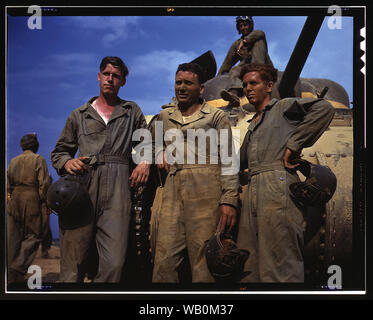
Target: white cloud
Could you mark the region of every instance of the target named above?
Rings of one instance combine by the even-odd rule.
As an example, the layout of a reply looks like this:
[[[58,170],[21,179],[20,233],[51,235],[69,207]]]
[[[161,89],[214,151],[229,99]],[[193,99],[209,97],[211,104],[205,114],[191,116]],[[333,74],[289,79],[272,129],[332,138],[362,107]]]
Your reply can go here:
[[[161,110],[161,106],[166,104],[170,102],[173,95],[172,93],[174,88],[170,88],[170,96],[164,95],[166,96],[157,96],[156,99],[152,98],[147,99],[145,98],[140,98],[139,100],[138,96],[134,98],[134,100],[140,107],[144,115],[153,115],[158,114]]]
[[[83,17],[77,16],[79,17],[70,17],[72,23],[90,32],[104,32],[102,39],[104,45],[107,46],[115,45],[115,42],[120,39],[121,41],[127,38],[132,30],[132,26],[137,26],[140,17],[132,16],[89,16]],[[143,34],[141,30],[137,30],[139,34]]]
[[[96,30],[103,30],[120,28],[124,28],[130,24],[137,24],[139,17],[131,16],[78,16],[74,17],[69,17],[70,21],[77,24],[81,27],[85,29]]]
[[[51,54],[48,58],[48,60],[52,60],[50,61],[51,63],[64,64],[73,63],[81,65],[81,64],[85,64],[96,61],[95,60],[95,55],[91,53],[78,53],[70,52],[72,53],[55,54]]]
[[[192,51],[187,51],[183,52],[175,50],[156,50],[135,58],[130,71],[132,75],[137,76],[145,76],[154,81],[154,77],[165,79],[169,82],[174,81],[175,73],[179,64],[191,61],[199,55]]]
[[[29,67],[18,71],[8,72],[8,76],[7,81],[9,89],[14,88],[20,83],[32,89],[35,94],[49,94],[52,88],[54,93],[58,91],[63,92],[69,92],[70,98],[78,92],[81,94],[96,85],[97,81],[96,78],[99,71],[97,57],[91,53],[67,53],[65,54],[51,54],[34,64],[29,65]],[[53,82],[53,87],[50,86]]]
[[[40,66],[41,68],[49,70],[48,77],[52,72],[50,71],[56,72],[61,75],[70,75],[81,74],[87,72],[91,72],[97,68],[97,59],[95,54],[91,53],[65,53],[63,54],[52,54],[45,59],[49,62],[47,63],[41,63]]]
[[[273,64],[278,70],[283,71],[286,67],[287,64],[290,57],[290,55],[287,57],[284,56],[284,51],[280,49],[281,43],[280,45],[278,41],[272,41],[268,42],[268,53],[271,59]]]

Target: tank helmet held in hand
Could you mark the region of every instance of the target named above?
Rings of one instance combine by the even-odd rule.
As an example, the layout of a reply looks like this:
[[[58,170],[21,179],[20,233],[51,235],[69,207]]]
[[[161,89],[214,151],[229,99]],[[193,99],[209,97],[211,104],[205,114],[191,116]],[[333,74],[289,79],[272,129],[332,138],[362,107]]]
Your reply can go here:
[[[59,221],[59,226],[63,229],[67,229],[67,230],[79,228],[89,224],[93,219],[94,214],[93,207],[89,194],[85,187],[73,176],[68,175],[60,178],[59,180],[52,184],[48,190],[47,197],[47,206],[57,213],[58,213]]]
[[[218,232],[211,237],[207,242],[205,250],[205,254],[208,268],[211,274],[217,282],[234,282],[240,280],[250,272],[243,273],[243,268],[246,261],[249,256],[249,251],[243,249],[239,249],[229,233],[222,233]]]
[[[239,33],[240,33],[238,26],[240,22],[247,22],[251,24],[251,31],[253,30],[254,26],[254,22],[252,18],[252,16],[237,16],[236,19],[236,28]]]
[[[304,206],[319,207],[324,205],[331,199],[335,192],[337,183],[337,179],[335,175],[329,167],[311,163],[305,160],[300,159],[295,162],[300,164],[297,168],[307,179],[303,182],[292,183],[289,187],[293,195],[300,204]]]
[[[36,133],[30,133],[23,136],[22,137],[20,141],[20,145],[23,151],[27,150],[31,150],[36,153],[38,149],[39,145],[39,144]]]

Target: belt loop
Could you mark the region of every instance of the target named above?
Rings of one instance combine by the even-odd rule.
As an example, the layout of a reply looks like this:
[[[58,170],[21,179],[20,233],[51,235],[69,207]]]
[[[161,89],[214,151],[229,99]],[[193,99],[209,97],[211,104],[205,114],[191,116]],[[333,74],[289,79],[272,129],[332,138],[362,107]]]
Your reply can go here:
[[[96,165],[100,165],[105,164],[105,158],[103,154],[99,154],[99,153],[95,155],[96,159],[97,160]]]
[[[94,157],[91,157],[95,159],[94,164],[96,165],[100,164],[101,160],[100,158],[100,154],[97,154],[93,156]]]

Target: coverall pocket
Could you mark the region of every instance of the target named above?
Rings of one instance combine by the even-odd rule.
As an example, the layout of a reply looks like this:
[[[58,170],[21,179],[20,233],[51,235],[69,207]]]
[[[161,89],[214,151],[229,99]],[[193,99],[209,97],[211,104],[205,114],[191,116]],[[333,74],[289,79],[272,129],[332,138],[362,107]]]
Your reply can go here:
[[[41,208],[42,202],[40,201],[30,201],[30,200],[26,202],[27,214],[27,215],[32,216],[41,216]]]
[[[276,170],[260,173],[260,182],[256,191],[261,194],[258,198],[258,209],[261,213],[259,214],[266,218],[267,222],[273,225],[280,225],[284,223],[285,214],[286,206],[286,176],[284,171]]]
[[[286,196],[287,201],[286,205],[287,209],[286,211],[287,213],[288,219],[293,222],[301,228],[304,228],[304,219],[303,215],[301,211],[296,205],[293,200],[290,196],[290,191],[288,187],[287,188],[286,190],[287,194],[287,198]],[[288,186],[292,183],[300,181],[299,180],[298,176],[287,172],[287,186]]]
[[[281,198],[286,195],[286,172],[278,170],[274,170],[267,173],[268,183],[268,188],[270,192],[273,196],[275,198]]]
[[[102,123],[94,119],[88,118],[89,119],[84,119],[86,120],[82,122],[83,126],[83,134],[86,135],[99,134],[105,130],[106,128],[106,126]]]

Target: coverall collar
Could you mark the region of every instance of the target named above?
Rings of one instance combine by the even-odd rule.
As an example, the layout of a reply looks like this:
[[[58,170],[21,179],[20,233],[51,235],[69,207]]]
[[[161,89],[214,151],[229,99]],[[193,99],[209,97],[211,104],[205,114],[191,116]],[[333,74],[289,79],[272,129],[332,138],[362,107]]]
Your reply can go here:
[[[274,98],[272,99],[271,99],[264,109],[264,110],[263,114],[264,113],[268,111],[277,103],[278,99]],[[250,123],[257,115],[257,112],[252,118],[247,121],[248,122]]]
[[[131,108],[131,104],[127,103],[129,102],[118,97],[119,100],[117,105],[115,106],[112,114],[108,122],[108,123],[113,120],[126,114],[127,113],[129,108]],[[98,97],[99,96],[95,96],[90,99],[87,103],[80,108],[80,112],[86,112],[85,118],[86,117],[91,117],[96,120],[101,122],[104,123],[103,119],[101,117],[93,107],[92,105],[93,101],[97,99]]]
[[[200,109],[196,112],[185,122],[183,120],[181,112],[178,106],[177,106],[173,108],[169,108],[168,113],[169,111],[170,119],[182,125],[185,125],[198,120],[206,116],[204,115],[212,112],[211,108],[207,103],[206,101],[201,98],[200,102],[202,105]]]

